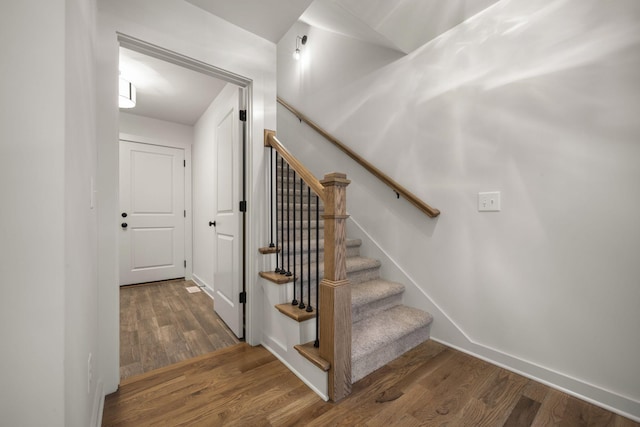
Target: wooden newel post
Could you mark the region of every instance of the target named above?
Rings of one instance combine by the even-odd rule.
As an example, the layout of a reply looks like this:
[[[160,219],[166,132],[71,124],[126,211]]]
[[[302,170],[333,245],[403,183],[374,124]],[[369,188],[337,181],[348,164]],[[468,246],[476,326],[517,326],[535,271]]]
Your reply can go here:
[[[338,401],[351,394],[351,289],[346,273],[346,221],[348,217],[346,213],[346,188],[350,182],[343,173],[332,173],[326,175],[322,182],[325,194],[324,207],[324,278],[320,283],[319,294],[320,323],[319,328],[320,356],[330,362],[328,385],[329,398],[334,401]]]

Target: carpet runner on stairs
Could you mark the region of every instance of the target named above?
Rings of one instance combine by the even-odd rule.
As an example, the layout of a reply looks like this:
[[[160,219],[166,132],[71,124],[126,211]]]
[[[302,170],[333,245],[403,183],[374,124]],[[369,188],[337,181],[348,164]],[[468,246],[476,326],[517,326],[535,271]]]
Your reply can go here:
[[[424,311],[403,304],[404,285],[380,278],[380,260],[360,256],[360,249],[362,242],[358,239],[347,239],[347,277],[351,284],[352,302],[352,354],[351,358],[352,382],[357,381],[418,345],[429,339],[432,316]],[[306,263],[308,257],[307,224],[307,203],[311,203],[311,217],[315,218],[315,198],[309,200],[305,197],[303,201],[303,221],[300,221],[300,212],[298,211],[297,221],[293,222],[293,213],[289,212],[289,224],[305,237],[301,245],[298,240],[296,250],[297,254],[292,253],[289,259],[291,266],[296,263],[296,276],[304,275],[306,288],[307,268],[315,269],[315,263],[310,266]],[[315,262],[315,226],[323,228],[323,220],[318,223],[311,221],[311,260]],[[324,240],[319,240],[320,280],[322,277]],[[285,265],[287,261],[287,250],[293,252],[293,244],[281,243]],[[287,219],[287,190],[285,184],[285,203],[277,208],[284,209],[284,218]],[[312,277],[312,303],[315,308],[315,277]],[[286,237],[286,231],[279,229],[280,236]],[[295,195],[305,194],[298,188]],[[303,266],[300,268],[300,255],[303,259]],[[289,200],[293,201],[293,189]],[[321,229],[320,238],[324,237]],[[291,202],[288,207],[293,209]],[[295,238],[300,239],[300,233]],[[321,215],[323,210],[320,205]]]

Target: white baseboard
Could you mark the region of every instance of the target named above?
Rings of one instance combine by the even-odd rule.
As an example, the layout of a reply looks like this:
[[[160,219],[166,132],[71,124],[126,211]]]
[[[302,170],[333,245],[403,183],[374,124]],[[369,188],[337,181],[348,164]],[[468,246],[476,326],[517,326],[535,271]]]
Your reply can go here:
[[[205,281],[204,281],[200,278],[194,273],[193,272],[191,280],[198,286],[201,287],[207,287],[207,285]]]
[[[213,289],[210,285],[200,278],[194,273],[192,276],[191,280],[199,287],[203,289],[209,296],[213,298]]]

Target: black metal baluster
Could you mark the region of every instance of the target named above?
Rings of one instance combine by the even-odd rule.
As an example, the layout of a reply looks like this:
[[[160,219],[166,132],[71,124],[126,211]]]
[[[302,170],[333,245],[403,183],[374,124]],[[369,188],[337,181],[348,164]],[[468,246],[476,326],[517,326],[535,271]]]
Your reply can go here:
[[[306,307],[304,303],[304,278],[303,261],[304,256],[303,241],[304,241],[303,234],[303,200],[304,202],[303,193],[303,188],[304,182],[302,178],[300,180],[300,274],[301,278],[300,283],[300,298],[299,309],[303,309]]]
[[[293,296],[292,305],[297,305],[298,303],[296,296],[296,285],[297,279],[296,262],[295,258],[297,253],[296,248],[296,223],[295,225],[296,217],[296,199],[295,201],[296,193],[296,173],[294,169],[293,176],[293,198],[294,196],[293,205],[293,282]],[[291,197],[291,194],[288,196]]]
[[[289,197],[287,197],[287,270],[285,274],[288,278],[292,275],[290,267],[290,258],[291,254],[290,247],[290,220]],[[287,182],[287,194],[290,195],[290,183],[289,179],[290,167],[287,162],[287,172],[286,176]],[[295,229],[294,232],[295,234]]]
[[[284,180],[283,176],[284,172],[284,159],[278,155],[277,156],[280,160],[279,176],[280,188],[280,219],[280,243],[279,250],[276,257],[280,259],[281,268],[276,268],[275,273],[285,274],[286,272],[284,266],[284,199]],[[276,203],[276,214],[278,211],[278,207]]]
[[[279,240],[279,238],[282,233],[282,224],[279,220],[278,191],[278,184],[281,179],[281,173],[278,172],[278,161],[279,155],[276,151],[276,158],[274,163],[272,160],[271,167],[276,169],[274,175],[272,172],[272,180],[275,174],[275,183],[276,190],[275,201],[275,213],[272,208],[271,214],[275,216],[275,245],[277,249],[276,254],[276,266],[274,272],[276,273],[280,273],[280,262],[282,250],[282,244]],[[274,197],[272,193],[271,199],[273,204]],[[273,147],[271,147],[271,153],[273,153]],[[271,230],[273,234],[273,222]],[[273,189],[273,181],[272,183],[271,189]],[[281,228],[279,233],[278,228]]]
[[[319,324],[320,320],[319,299],[319,240],[319,223],[320,219],[319,214],[319,198],[316,194],[316,220],[315,218],[316,226],[316,338],[314,343],[314,347],[319,348]]]
[[[311,302],[311,192],[310,187],[307,186],[307,223],[307,247],[307,287],[308,301],[306,309],[307,312],[312,312],[313,310]]]
[[[270,172],[271,170],[270,177],[270,207],[271,205],[270,214],[270,240],[269,247],[274,248],[275,246],[273,237],[274,227],[274,216],[273,206],[274,202],[273,191],[274,171],[273,152],[273,147],[270,147]],[[277,213],[277,206],[276,211]],[[277,241],[277,234],[276,239]]]

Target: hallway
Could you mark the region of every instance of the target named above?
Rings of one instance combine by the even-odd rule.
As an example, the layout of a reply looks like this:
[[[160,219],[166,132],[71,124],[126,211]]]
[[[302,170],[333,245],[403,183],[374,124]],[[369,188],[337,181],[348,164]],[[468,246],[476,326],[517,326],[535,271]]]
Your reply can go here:
[[[120,287],[120,376],[121,380],[233,345],[240,342],[213,310],[213,300],[203,291],[189,293],[188,288],[196,287],[193,281],[175,280]]]

